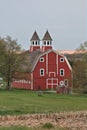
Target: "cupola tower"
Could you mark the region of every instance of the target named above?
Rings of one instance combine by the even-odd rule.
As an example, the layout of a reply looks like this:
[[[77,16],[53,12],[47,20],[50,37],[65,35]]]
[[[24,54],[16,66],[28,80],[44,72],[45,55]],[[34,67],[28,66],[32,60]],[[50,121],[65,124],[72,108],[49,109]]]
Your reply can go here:
[[[42,48],[42,52],[44,52],[44,51],[52,49],[52,39],[48,31],[49,30],[47,30],[42,40],[42,45],[43,43]]]
[[[30,38],[31,43],[30,48],[30,52],[32,52],[38,49],[40,49],[40,40],[38,35],[36,31],[35,31],[31,39]]]

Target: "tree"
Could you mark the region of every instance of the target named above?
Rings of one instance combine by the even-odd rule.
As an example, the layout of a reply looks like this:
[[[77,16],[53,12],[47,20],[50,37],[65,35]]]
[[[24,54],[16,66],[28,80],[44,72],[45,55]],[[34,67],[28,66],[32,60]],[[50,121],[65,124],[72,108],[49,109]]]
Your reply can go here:
[[[74,79],[73,83],[74,89],[78,90],[79,91],[85,90],[84,89],[85,85],[87,84],[86,77],[86,62],[83,60],[76,60],[75,62],[74,60],[73,71],[73,81]]]
[[[87,42],[82,43],[84,44],[80,44],[80,46],[77,50],[76,49],[77,53],[73,53],[75,54],[69,56],[68,58],[73,70],[73,86],[75,90],[82,92],[84,91],[87,92],[87,79],[86,81],[87,77],[87,51],[86,46],[87,48]]]
[[[87,41],[85,41],[85,42],[80,44],[79,48],[76,49],[78,50],[87,50]]]
[[[18,52],[21,52],[21,48],[19,44],[18,45],[17,40],[11,40],[13,39],[9,36],[7,36],[7,37],[3,39],[1,37],[0,40],[0,55],[1,53],[0,58],[0,73],[2,77],[3,77],[7,84],[6,87],[8,91],[11,87],[11,83],[14,77],[15,72],[20,71],[21,71],[21,69],[20,65],[22,64],[24,57],[24,55]]]
[[[84,44],[80,44],[80,46],[77,50],[80,52],[75,55],[79,55],[75,57],[79,57],[77,58],[74,57],[72,63],[73,61],[73,67],[72,65],[73,69],[73,75],[74,83],[73,81],[74,87],[74,88],[80,91],[82,91],[86,90],[87,92],[87,80],[86,82],[87,76],[87,51],[86,46],[87,48],[87,42],[82,43]]]

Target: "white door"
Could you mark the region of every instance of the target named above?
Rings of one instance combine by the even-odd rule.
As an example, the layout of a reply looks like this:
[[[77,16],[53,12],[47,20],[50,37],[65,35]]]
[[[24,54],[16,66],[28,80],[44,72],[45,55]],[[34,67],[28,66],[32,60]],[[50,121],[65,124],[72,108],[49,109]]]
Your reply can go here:
[[[58,85],[58,79],[56,78],[48,78],[47,81],[47,89],[56,89],[56,88]]]

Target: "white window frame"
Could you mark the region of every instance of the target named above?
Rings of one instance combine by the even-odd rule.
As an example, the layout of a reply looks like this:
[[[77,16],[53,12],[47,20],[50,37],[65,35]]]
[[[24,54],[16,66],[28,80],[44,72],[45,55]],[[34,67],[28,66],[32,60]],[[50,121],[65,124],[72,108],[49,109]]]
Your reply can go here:
[[[44,40],[43,42],[44,46],[51,46],[51,44],[52,44],[50,40]]]
[[[40,62],[44,62],[44,58],[42,56],[40,59]]]
[[[44,76],[44,69],[43,68],[40,69],[40,76]],[[43,71],[43,72],[42,71]],[[43,74],[42,73],[43,73]]]
[[[65,73],[64,69],[60,69],[60,76],[64,76],[65,74]],[[63,74],[62,75],[62,73],[63,73]]]
[[[52,73],[54,76],[55,77],[56,77],[56,73],[54,72],[49,72],[49,76],[50,78]]]
[[[64,82],[65,87],[68,87],[68,81],[69,83],[68,79],[65,79]],[[65,83],[67,80],[67,85],[65,85]]]
[[[60,58],[60,62],[64,62],[64,58]]]
[[[64,86],[64,81],[60,81],[59,86],[62,87]]]
[[[37,40],[33,41],[32,42],[32,46],[38,46],[39,45],[39,41]]]

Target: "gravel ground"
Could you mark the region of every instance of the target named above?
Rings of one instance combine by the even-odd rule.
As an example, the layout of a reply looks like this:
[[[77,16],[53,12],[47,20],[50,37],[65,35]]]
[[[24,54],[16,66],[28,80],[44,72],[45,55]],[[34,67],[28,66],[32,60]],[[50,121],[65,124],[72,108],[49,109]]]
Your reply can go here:
[[[78,111],[76,112],[71,112],[55,113],[39,114],[31,114],[21,115],[15,116],[17,115],[11,116],[10,115],[4,116],[0,116],[0,126],[4,127],[5,125],[6,127],[15,125],[18,126],[36,127],[41,126],[46,123],[52,123],[55,127],[59,127],[68,128],[66,129],[70,128],[70,130],[87,130],[87,111]]]

